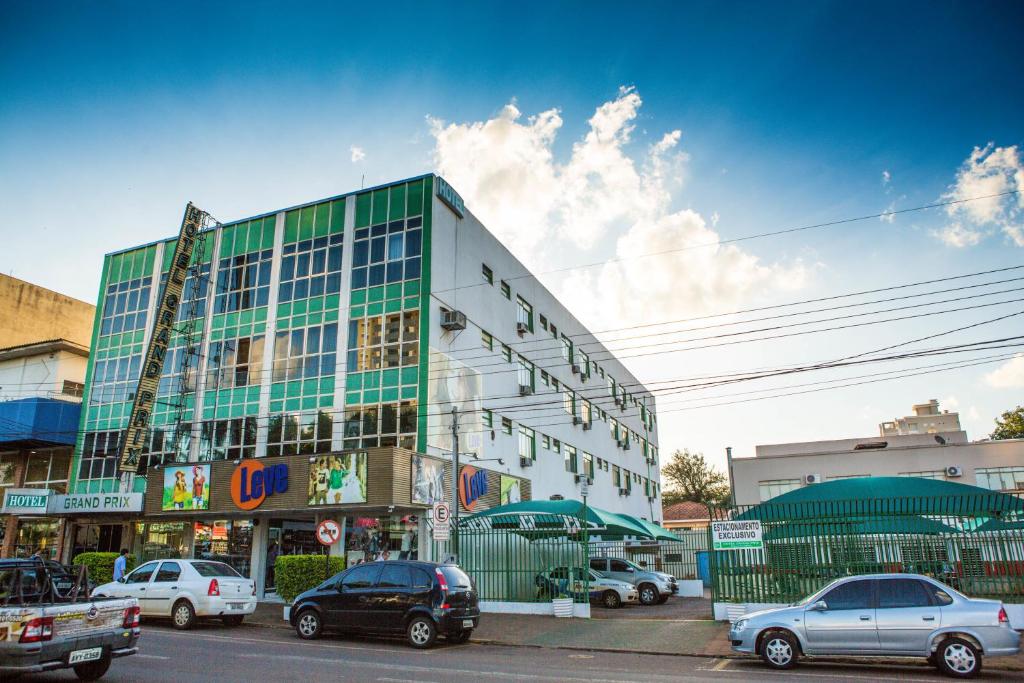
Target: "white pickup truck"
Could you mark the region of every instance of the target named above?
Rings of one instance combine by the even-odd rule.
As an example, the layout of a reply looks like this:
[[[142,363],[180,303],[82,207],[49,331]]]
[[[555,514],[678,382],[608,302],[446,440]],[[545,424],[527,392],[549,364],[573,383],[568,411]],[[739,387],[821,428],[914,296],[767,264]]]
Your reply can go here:
[[[89,600],[86,574],[83,570],[70,590],[55,578],[50,567],[41,560],[0,560],[0,679],[7,681],[21,674],[72,668],[80,679],[90,681],[100,679],[109,668],[113,659],[137,653],[136,645],[140,633],[138,601],[133,598]]]

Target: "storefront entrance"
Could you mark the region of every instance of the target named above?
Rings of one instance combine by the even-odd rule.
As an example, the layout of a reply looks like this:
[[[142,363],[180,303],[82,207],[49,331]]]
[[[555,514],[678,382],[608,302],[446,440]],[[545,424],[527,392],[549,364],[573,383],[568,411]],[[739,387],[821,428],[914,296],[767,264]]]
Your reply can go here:
[[[265,569],[265,592],[271,592],[275,590],[274,567],[276,558],[281,555],[294,555],[317,554],[323,552],[323,546],[315,539],[315,523],[311,521],[300,521],[276,519],[269,519],[268,536]]]
[[[59,546],[59,523],[58,519],[40,518],[28,518],[22,517],[19,521],[14,539],[13,550],[13,557],[26,558],[31,556],[38,551],[45,559],[56,559]]]
[[[122,547],[123,524],[85,524],[76,526],[72,548],[71,559],[84,552],[119,552]]]
[[[364,561],[371,561],[377,559],[418,559],[418,516],[414,514],[407,515],[393,515],[385,517],[347,517],[345,528],[345,546],[348,566]]]
[[[210,522],[194,522],[194,559],[206,559],[224,562],[246,577],[251,577],[253,526],[252,520],[219,520]]]

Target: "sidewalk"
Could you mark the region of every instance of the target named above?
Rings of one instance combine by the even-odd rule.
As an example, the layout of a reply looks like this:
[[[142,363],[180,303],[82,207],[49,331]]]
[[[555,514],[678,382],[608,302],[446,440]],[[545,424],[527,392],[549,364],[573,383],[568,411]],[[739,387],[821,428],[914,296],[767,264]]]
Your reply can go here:
[[[727,638],[728,623],[700,619],[560,619],[544,616],[485,613],[482,617],[479,626],[473,633],[472,642],[512,646],[723,658],[741,657],[732,652]],[[246,624],[263,627],[290,628],[283,618],[282,604],[260,603],[255,613],[246,619]],[[1015,657],[986,660],[984,665],[987,670],[1024,671],[1024,653]],[[927,666],[923,659],[899,659],[860,658],[847,661],[878,664],[901,664]]]

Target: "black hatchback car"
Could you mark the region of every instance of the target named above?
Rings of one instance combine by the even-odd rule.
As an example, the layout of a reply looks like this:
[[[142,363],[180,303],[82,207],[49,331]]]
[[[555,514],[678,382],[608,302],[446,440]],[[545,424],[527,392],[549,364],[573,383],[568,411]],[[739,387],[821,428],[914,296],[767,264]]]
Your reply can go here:
[[[301,639],[318,638],[325,630],[361,634],[386,635],[404,634],[409,644],[416,648],[427,648],[433,645],[438,635],[444,635],[450,643],[462,643],[467,641],[480,619],[477,593],[471,578],[456,565],[402,560],[369,562],[349,568],[297,597],[290,611],[290,622]]]

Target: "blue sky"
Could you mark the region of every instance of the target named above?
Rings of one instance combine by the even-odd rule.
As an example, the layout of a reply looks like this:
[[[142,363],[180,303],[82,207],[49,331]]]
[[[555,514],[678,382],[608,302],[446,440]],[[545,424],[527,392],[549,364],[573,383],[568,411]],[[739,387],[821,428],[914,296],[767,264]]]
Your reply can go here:
[[[549,147],[556,164],[566,164],[596,109],[632,86],[642,99],[621,150],[640,166],[663,134],[677,129],[681,184],[672,187],[669,211],[693,209],[723,238],[931,203],[949,190],[974,146],[1008,149],[1023,144],[1020,29],[1024,8],[1016,2],[818,3],[473,3],[367,5],[242,3],[106,4],[103,9],[78,3],[3,5],[0,32],[5,49],[0,78],[0,196],[8,210],[0,270],[90,301],[95,299],[102,253],[171,234],[188,199],[229,220],[426,171],[445,158],[452,175],[460,176],[458,153],[439,148],[437,130],[494,120],[511,101],[522,114],[520,121],[557,108],[561,124]],[[1024,251],[990,223],[975,245],[956,247],[935,237],[954,218],[932,211],[747,243],[742,249],[783,277],[799,265],[803,275],[792,290],[753,285],[699,308],[680,305],[673,318],[749,301],[773,303],[1018,264]],[[990,367],[703,413],[698,421],[675,413],[663,447],[691,446],[717,456],[729,442],[746,455],[755,443],[865,434],[921,399],[951,397],[980,416],[967,424],[971,436],[982,437],[997,411],[1020,401],[1020,386],[996,388],[978,378]],[[745,368],[821,355],[810,340],[723,352],[696,360],[673,359],[672,374],[685,377],[695,365]],[[987,311],[846,335],[826,343],[849,349],[983,318]],[[630,226],[616,222],[577,258],[580,264],[616,255],[615,239]],[[803,425],[779,425],[763,412],[808,412]],[[521,256],[540,271],[548,262],[542,252]],[[1004,206],[1004,224],[1021,223],[1016,207]],[[466,196],[471,209],[494,198]],[[637,361],[640,374],[664,372]],[[366,158],[353,163],[351,147],[360,147]],[[738,418],[744,433],[728,434]]]

